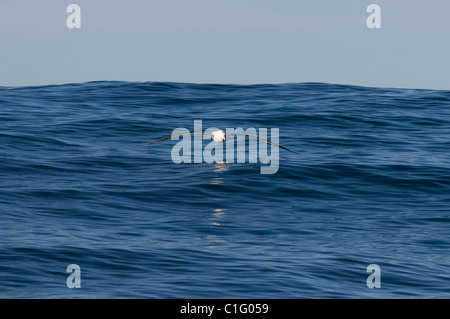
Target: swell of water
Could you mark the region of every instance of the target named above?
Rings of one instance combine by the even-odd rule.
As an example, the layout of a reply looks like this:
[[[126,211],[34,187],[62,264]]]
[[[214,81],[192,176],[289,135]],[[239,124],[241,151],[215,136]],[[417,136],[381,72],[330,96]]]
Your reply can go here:
[[[448,298],[450,294],[449,254],[450,190],[450,91],[388,89],[314,83],[271,85],[222,85],[167,83],[91,82],[56,86],[0,88],[0,297],[193,298],[393,298],[415,297]],[[260,175],[261,163],[195,164],[175,164],[169,155],[176,141],[168,140],[143,148],[142,144],[170,135],[173,129],[183,127],[193,131],[194,120],[203,120],[203,128],[279,128],[281,144],[299,154],[281,151],[278,173],[270,175]],[[82,288],[68,290],[66,266],[77,263],[81,268]],[[381,288],[369,289],[366,284],[368,264],[378,264],[381,269]]]

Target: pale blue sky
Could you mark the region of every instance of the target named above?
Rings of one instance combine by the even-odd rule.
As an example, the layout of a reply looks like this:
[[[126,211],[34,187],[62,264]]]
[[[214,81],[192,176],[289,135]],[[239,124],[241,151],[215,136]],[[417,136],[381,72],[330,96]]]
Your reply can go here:
[[[312,1],[294,0],[41,0],[1,0],[0,7],[0,84],[8,86],[54,84],[100,80],[195,82],[200,83],[244,83],[328,82],[383,87],[450,89],[450,0],[316,0]],[[66,8],[71,2],[81,6],[81,29],[68,29]],[[371,2],[381,6],[381,29],[368,29],[366,8]]]

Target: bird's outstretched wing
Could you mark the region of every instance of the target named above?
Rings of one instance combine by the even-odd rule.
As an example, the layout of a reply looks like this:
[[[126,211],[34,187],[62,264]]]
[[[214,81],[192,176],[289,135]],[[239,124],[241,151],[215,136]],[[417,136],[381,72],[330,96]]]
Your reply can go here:
[[[251,138],[257,140],[262,141],[268,144],[273,145],[277,147],[288,151],[296,154],[299,154],[282,146],[272,142],[268,141],[264,139],[260,138],[250,135],[246,134],[234,133],[230,133],[227,135],[232,136],[242,136]]]
[[[187,132],[189,133],[184,133],[176,135],[170,136],[165,137],[143,145],[141,146],[146,146],[162,141],[169,139],[173,137],[184,136],[182,135],[199,134],[212,134],[212,132]]]
[[[233,136],[242,136],[254,139],[265,142],[266,143],[288,151],[297,154],[299,154],[282,146],[264,139],[252,136],[252,135],[236,133],[230,133],[226,135]],[[196,134],[208,134],[210,135],[214,132],[197,132],[193,132],[183,133],[181,134],[170,136],[165,137],[146,144],[141,146],[146,146],[162,141],[175,137],[187,135]]]

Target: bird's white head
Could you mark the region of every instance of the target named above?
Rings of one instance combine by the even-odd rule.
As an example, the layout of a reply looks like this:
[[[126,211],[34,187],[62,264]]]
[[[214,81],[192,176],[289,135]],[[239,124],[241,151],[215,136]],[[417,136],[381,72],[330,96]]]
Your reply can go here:
[[[222,130],[218,130],[211,133],[212,134],[212,138],[215,142],[219,143],[223,143],[226,139],[226,135],[224,131]]]

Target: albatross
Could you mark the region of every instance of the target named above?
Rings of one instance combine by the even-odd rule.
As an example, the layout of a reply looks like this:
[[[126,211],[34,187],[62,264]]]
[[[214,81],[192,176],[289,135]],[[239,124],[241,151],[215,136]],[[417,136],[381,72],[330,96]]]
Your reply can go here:
[[[234,133],[230,133],[226,134],[225,131],[221,130],[217,130],[215,131],[211,131],[207,132],[207,131],[202,132],[200,131],[196,132],[196,131],[169,136],[150,142],[142,146],[146,146],[175,137],[194,134],[202,134],[211,135],[213,141],[217,143],[222,143],[226,141],[226,136],[242,136],[250,138],[267,143],[268,144],[273,145],[281,149],[283,149],[293,153],[297,153],[282,146],[272,142],[247,134]]]

